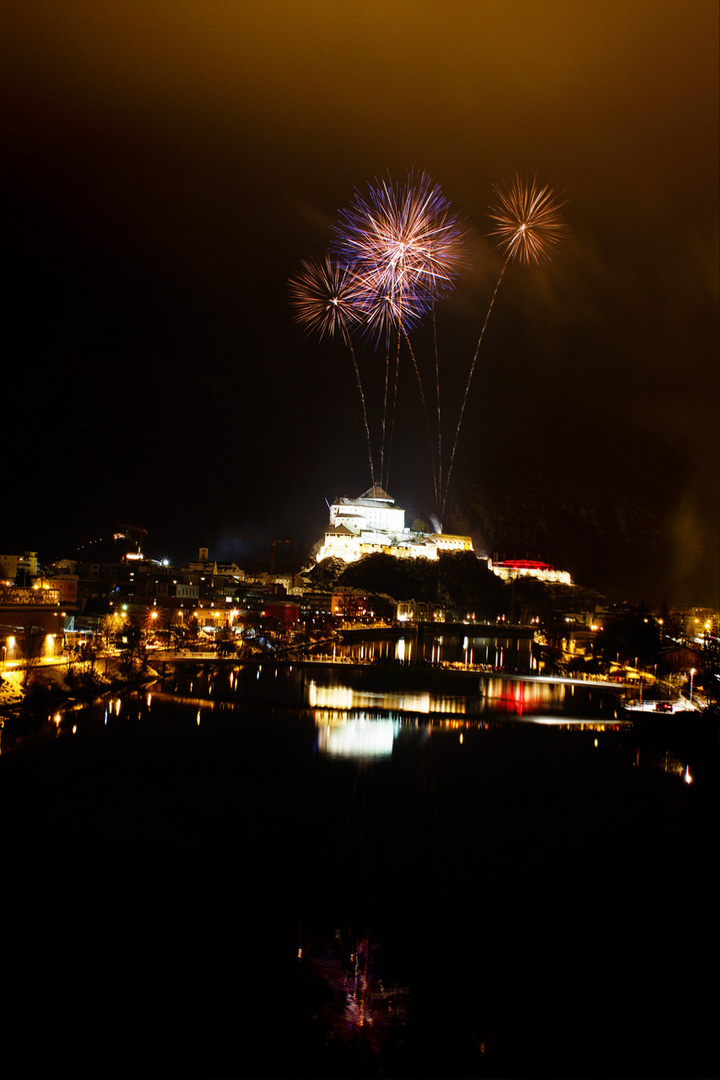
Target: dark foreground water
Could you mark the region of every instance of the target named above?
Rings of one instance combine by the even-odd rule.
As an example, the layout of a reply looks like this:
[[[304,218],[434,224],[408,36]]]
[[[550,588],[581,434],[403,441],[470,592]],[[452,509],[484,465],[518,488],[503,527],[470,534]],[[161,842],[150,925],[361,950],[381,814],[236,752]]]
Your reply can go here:
[[[3,823],[3,1052],[7,1074],[29,1076],[493,1077],[662,1077],[717,1076],[718,957],[717,756],[713,739],[666,747],[661,738],[641,743],[594,691],[490,679],[442,689],[403,675],[390,687],[360,676],[265,667],[196,679],[177,696],[165,690],[124,697],[59,717],[52,734],[0,756],[0,807]]]

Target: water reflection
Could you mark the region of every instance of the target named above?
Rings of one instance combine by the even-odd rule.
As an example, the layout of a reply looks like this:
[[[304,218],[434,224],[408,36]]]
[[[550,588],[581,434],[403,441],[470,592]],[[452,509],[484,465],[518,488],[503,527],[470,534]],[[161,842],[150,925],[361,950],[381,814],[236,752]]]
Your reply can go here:
[[[328,708],[346,712],[358,709],[372,708],[404,713],[435,714],[441,715],[450,714],[463,715],[469,711],[470,697],[463,695],[439,695],[426,691],[405,690],[401,691],[376,691],[364,690],[341,684],[321,685],[312,679],[308,688],[308,704],[312,707]]]
[[[633,732],[633,726],[622,715],[612,697],[591,683],[568,685],[553,677],[474,671],[437,670],[427,665],[337,665],[267,663],[238,665],[209,672],[195,670],[184,691],[169,684],[140,692],[112,695],[90,706],[79,705],[52,716],[52,734],[81,736],[99,722],[108,731],[161,726],[167,733],[194,730],[198,737],[219,727],[253,730],[269,718],[290,736],[295,727],[308,733],[308,747],[321,757],[354,759],[359,762],[391,757],[400,734],[421,726],[425,734],[456,730],[458,739],[468,729],[484,730],[524,726],[578,732]],[[703,786],[703,771],[689,753],[669,754],[656,737],[653,750],[643,748],[642,755],[631,745],[632,760],[636,767],[659,769],[693,787]],[[465,638],[452,643],[446,638],[435,640],[433,645],[470,651],[477,639]],[[398,641],[353,646],[358,649],[399,647]],[[500,651],[503,647],[499,638],[491,643]]]
[[[643,748],[637,747],[635,757],[635,767],[639,769],[648,769],[659,770],[668,775],[682,780],[687,784],[693,784],[695,779],[694,771],[695,766],[691,769],[686,757],[677,754],[667,749],[661,750],[654,748]]]
[[[569,689],[571,698],[574,687],[551,683],[509,680],[501,678],[488,678],[483,680],[482,688],[484,708],[514,714],[520,717],[527,713],[531,714],[554,707],[561,708],[565,702]]]
[[[316,745],[319,753],[360,759],[389,755],[396,737],[405,723],[420,720],[430,729],[442,729],[488,718],[494,722],[510,720],[602,731],[611,726],[618,730],[619,724],[610,725],[602,715],[601,698],[584,687],[576,696],[576,687],[568,687],[559,682],[544,682],[482,675],[476,684],[468,684],[467,694],[446,694],[409,688],[380,690],[354,686],[343,679],[345,673],[340,669],[323,673],[324,683],[319,677],[311,679],[304,687],[304,702],[313,710],[316,726]]]
[[[410,987],[387,979],[384,972],[381,943],[371,937],[367,930],[355,935],[351,929],[344,933],[337,929],[332,935],[322,936],[301,933],[297,954],[300,982],[307,996],[315,1000],[310,1006],[311,1018],[325,1029],[325,1047],[337,1046],[363,1061],[369,1059],[376,1063],[389,1044],[397,1047],[409,1018]]]
[[[319,710],[315,713],[317,736],[317,747],[320,752],[332,757],[367,758],[375,758],[391,755],[395,738],[401,726],[401,722],[397,720],[367,716],[352,718],[339,717],[337,713],[329,710]]]
[[[316,727],[316,750],[329,756],[352,758],[359,760],[392,755],[394,744],[400,733],[419,728],[420,718],[411,721],[407,716],[385,717],[377,713],[345,714],[337,710],[316,710],[314,715]],[[619,733],[626,725],[553,716],[538,715],[531,717],[514,717],[517,721],[552,727],[559,731],[590,732],[601,734],[607,732]],[[433,717],[422,723],[422,731],[426,736],[435,732],[458,731],[461,745],[464,738],[463,731],[475,729],[481,731],[507,729],[509,723],[505,720],[480,722],[475,719],[458,717]],[[664,771],[680,774],[683,769],[671,768]],[[599,747],[599,740],[594,738],[594,747]]]
[[[391,663],[408,665],[417,664],[446,665],[471,669],[476,668],[495,670],[505,669],[525,673],[539,673],[543,666],[532,653],[532,638],[464,634],[428,634],[420,640],[410,636],[389,640],[380,640],[334,645],[332,653],[333,660],[348,660],[364,663],[384,664]]]
[[[87,984],[102,1001],[111,986],[125,987],[128,963],[138,967],[149,998],[188,1004],[183,1023],[199,1040],[198,1075],[207,1059],[207,1032],[225,1031],[237,1063],[237,1010],[218,971],[222,967],[253,1003],[240,1031],[243,1054],[251,1027],[270,1070],[278,1062],[274,1042],[285,1048],[277,1076],[579,1076],[608,1042],[597,1021],[611,1000],[622,1027],[595,1071],[611,1076],[638,1015],[637,1000],[672,1003],[641,1031],[633,1064],[651,1053],[654,1067],[665,1054],[664,1034],[684,998],[690,1034],[704,1024],[707,943],[701,939],[714,894],[705,868],[714,853],[701,837],[708,799],[701,763],[658,750],[636,753],[632,725],[622,739],[610,711],[603,717],[595,690],[489,676],[449,679],[468,693],[443,695],[444,676],[414,687],[413,679],[267,665],[238,667],[211,680],[194,676],[192,693],[147,692],[117,696],[65,715],[48,728],[78,730],[56,754],[57,777],[42,754],[38,782],[23,768],[14,780],[21,811],[7,820],[36,822],[27,836],[81,836],[96,852],[108,839],[106,893],[119,909],[102,907],[82,939],[88,912],[73,920],[60,958],[87,950]],[[85,843],[67,876],[71,895],[98,893],[97,860],[85,871]],[[127,911],[138,912],[105,968],[111,976],[98,983],[109,916],[115,929],[128,923]],[[278,1002],[275,1039],[266,1037],[268,1003]],[[693,966],[671,944],[678,926]],[[632,987],[624,1014],[617,993],[618,983]],[[244,908],[238,917],[238,865]]]

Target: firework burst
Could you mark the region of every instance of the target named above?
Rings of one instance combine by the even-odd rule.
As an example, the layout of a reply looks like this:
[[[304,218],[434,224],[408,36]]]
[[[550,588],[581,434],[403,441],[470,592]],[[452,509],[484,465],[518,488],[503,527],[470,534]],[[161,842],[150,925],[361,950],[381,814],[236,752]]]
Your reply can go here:
[[[353,277],[348,268],[333,260],[329,254],[322,259],[305,260],[296,276],[290,280],[289,287],[296,318],[308,332],[317,333],[320,338],[338,336],[348,344],[350,337],[350,330],[362,322],[363,316],[357,302],[357,292]]]
[[[340,261],[352,268],[356,302],[363,310],[368,328],[378,336],[400,326],[406,331],[414,327],[431,308],[434,302],[451,288],[458,274],[462,257],[463,229],[440,189],[424,173],[416,183],[410,173],[403,185],[384,180],[371,185],[367,197],[357,193],[349,209],[342,211],[336,233]]]
[[[524,182],[518,174],[507,188],[494,188],[499,204],[489,210],[496,227],[489,234],[500,239],[498,246],[505,258],[482,327],[468,375],[446,476],[440,480],[440,497],[441,517],[445,509],[454,460],[470,388],[484,336],[506,268],[511,261],[537,263],[543,258],[549,258],[566,234],[566,226],[560,214],[562,204],[550,186],[538,187],[536,180]]]
[[[329,254],[320,260],[304,260],[298,273],[289,283],[291,299],[295,307],[295,316],[308,332],[316,332],[320,338],[339,336],[349,349],[362,406],[363,419],[366,433],[371,480],[374,487],[375,477],[371,438],[364,390],[351,335],[352,328],[359,325],[363,317],[357,305],[357,289],[350,269],[334,261]]]
[[[511,262],[537,263],[553,254],[567,232],[560,212],[563,205],[552,188],[516,176],[510,184],[494,188],[496,200],[489,213],[494,225],[490,235],[496,238],[503,261],[472,358],[447,466],[445,470],[439,358],[437,342],[436,302],[450,292],[465,263],[466,230],[441,191],[424,173],[417,178],[410,172],[403,183],[376,179],[363,195],[357,191],[349,208],[341,211],[330,252],[323,260],[305,261],[289,285],[297,321],[321,338],[339,337],[350,350],[362,405],[372,483],[375,478],[368,412],[353,341],[361,335],[386,342],[384,401],[381,421],[380,482],[387,488],[401,349],[407,348],[417,380],[428,429],[437,512],[442,519],[470,388],[488,323],[505,273]],[[436,420],[432,419],[410,334],[428,313],[433,319]],[[391,342],[395,338],[394,379],[391,375]]]
[[[366,334],[377,342],[384,338],[388,345],[393,334],[407,343],[417,380],[430,436],[431,424],[423,382],[408,335],[434,307],[435,303],[451,289],[462,267],[465,230],[438,186],[424,172],[417,179],[409,172],[404,183],[395,183],[390,179],[374,180],[365,196],[356,191],[354,200],[348,209],[341,211],[335,246],[340,262],[350,268],[353,279],[354,303],[362,313]],[[386,369],[386,397],[382,422],[383,438],[381,462],[384,458],[390,369]],[[438,488],[437,471],[433,464],[436,492]],[[440,404],[438,387],[438,429],[440,425]]]
[[[507,259],[536,264],[542,258],[548,258],[561,242],[566,232],[566,227],[560,215],[561,208],[564,204],[558,200],[554,191],[549,186],[539,187],[535,179],[531,182],[523,181],[518,174],[506,188],[494,188],[499,203],[490,209],[490,216],[496,225],[489,235],[498,237],[498,246]]]

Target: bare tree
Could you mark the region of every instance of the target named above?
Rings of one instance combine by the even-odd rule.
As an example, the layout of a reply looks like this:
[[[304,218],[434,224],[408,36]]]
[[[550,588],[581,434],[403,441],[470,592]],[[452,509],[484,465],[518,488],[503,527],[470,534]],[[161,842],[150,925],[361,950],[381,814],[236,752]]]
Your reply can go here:
[[[123,614],[119,612],[113,612],[102,617],[98,628],[106,650],[108,650],[111,639],[115,638],[122,628],[125,622],[125,618]]]
[[[25,661],[23,680],[23,685],[26,689],[31,680],[32,672],[39,662],[46,636],[46,631],[28,620],[20,629],[19,638]]]

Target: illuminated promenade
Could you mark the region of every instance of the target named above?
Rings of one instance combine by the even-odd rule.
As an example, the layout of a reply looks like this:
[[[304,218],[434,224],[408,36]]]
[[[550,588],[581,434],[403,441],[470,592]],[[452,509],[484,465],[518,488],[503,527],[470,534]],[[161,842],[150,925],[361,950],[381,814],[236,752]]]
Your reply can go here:
[[[268,656],[239,659],[235,657],[219,657],[213,651],[186,654],[169,651],[157,651],[151,665],[156,668],[195,666],[261,666],[265,664],[278,666],[297,667],[301,666],[366,670],[396,674],[407,672],[476,677],[485,675],[515,681],[571,685],[606,689],[615,691],[637,689],[635,684],[608,680],[602,677],[590,677],[582,678],[555,675],[527,674],[496,669],[482,664],[464,664],[420,662],[407,663],[392,661],[384,663],[371,659],[363,659],[331,654],[308,654],[296,659]]]

